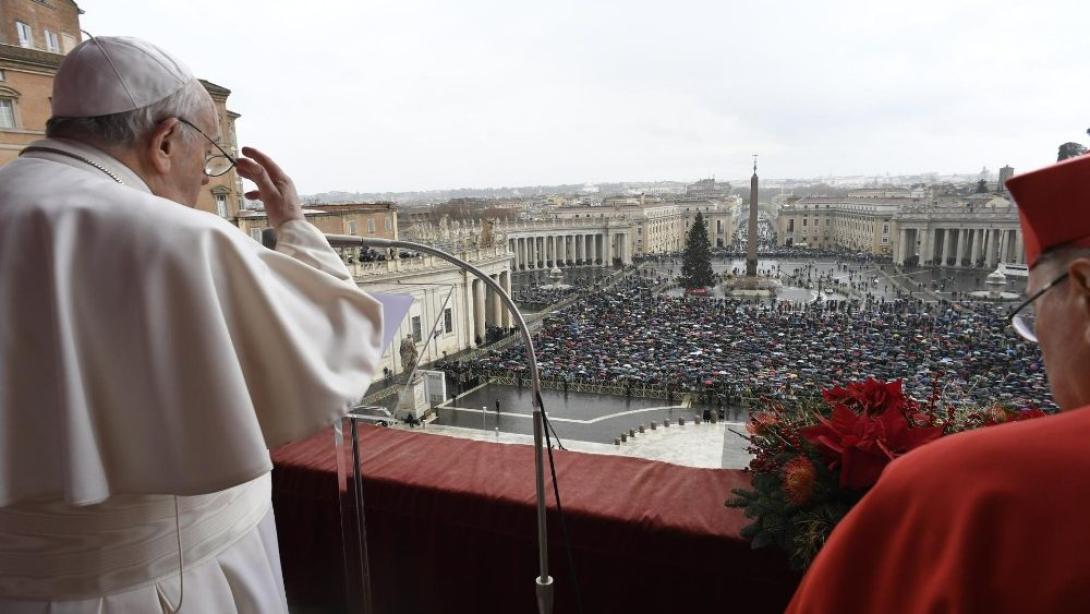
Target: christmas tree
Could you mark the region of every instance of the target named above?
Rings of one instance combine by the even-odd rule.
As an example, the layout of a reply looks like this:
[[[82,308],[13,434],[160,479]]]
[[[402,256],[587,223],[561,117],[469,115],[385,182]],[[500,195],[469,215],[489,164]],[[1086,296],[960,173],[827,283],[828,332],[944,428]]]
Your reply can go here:
[[[713,273],[710,261],[710,245],[703,216],[699,211],[695,220],[688,233],[683,260],[681,284],[687,289],[702,288],[713,285]]]

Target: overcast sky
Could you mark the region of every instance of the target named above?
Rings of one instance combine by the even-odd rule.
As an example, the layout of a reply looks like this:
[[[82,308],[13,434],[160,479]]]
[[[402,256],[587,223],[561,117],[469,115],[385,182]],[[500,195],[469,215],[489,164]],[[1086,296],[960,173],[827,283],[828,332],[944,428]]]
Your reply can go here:
[[[748,176],[752,153],[761,153],[762,176],[775,177],[995,170],[1007,162],[1021,172],[1053,162],[1060,142],[1090,140],[1089,4],[1085,0],[1030,2],[943,0],[856,0],[568,1],[266,0],[80,0],[83,28],[96,35],[130,35],[148,39],[184,60],[197,75],[232,89],[228,107],[242,115],[237,125],[240,144],[264,148],[288,170],[303,193],[340,190],[369,192],[634,180],[692,180],[714,174],[721,179]]]

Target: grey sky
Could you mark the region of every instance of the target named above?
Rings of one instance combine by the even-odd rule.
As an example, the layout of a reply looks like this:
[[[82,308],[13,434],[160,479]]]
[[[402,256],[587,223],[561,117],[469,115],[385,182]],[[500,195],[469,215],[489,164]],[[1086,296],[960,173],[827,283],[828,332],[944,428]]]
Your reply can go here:
[[[84,28],[94,34],[134,35],[154,42],[183,59],[199,75],[233,90],[228,106],[243,115],[238,124],[240,143],[261,147],[279,160],[305,194],[330,190],[388,191],[628,180],[692,180],[715,173],[720,178],[747,176],[751,153],[762,153],[762,176],[777,177],[928,172],[972,172],[1009,163],[1019,172],[1053,162],[1060,142],[1090,140],[1090,63],[1086,46],[1090,7],[1084,0],[1035,3],[967,0],[706,1],[430,1],[144,0],[138,3],[98,0],[79,0]]]

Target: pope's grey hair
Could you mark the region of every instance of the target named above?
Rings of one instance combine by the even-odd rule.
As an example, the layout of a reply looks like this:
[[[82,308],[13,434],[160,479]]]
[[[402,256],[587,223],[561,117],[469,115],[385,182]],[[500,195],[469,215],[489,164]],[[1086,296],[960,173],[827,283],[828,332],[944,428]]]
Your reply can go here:
[[[183,118],[194,123],[198,115],[210,102],[210,97],[198,79],[185,84],[180,90],[157,102],[142,108],[114,114],[83,118],[51,117],[46,123],[46,133],[48,137],[68,138],[98,145],[128,147],[138,142],[153,131],[160,122],[171,117]],[[190,130],[182,130],[183,139],[191,142],[198,137]]]

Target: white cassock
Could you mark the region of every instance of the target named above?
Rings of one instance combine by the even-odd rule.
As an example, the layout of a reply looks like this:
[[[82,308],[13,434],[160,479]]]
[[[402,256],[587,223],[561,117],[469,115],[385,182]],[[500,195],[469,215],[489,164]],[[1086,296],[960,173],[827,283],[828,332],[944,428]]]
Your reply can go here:
[[[282,224],[276,251],[266,249],[223,219],[152,195],[137,175],[99,150],[68,140],[49,139],[33,144],[56,151],[31,151],[0,169],[0,611],[4,613],[114,614],[170,611],[184,585],[182,612],[286,612],[271,502],[268,449],[330,425],[363,395],[381,356],[381,304],[357,288],[342,262],[315,227],[301,220]],[[179,585],[179,535],[185,582]]]

